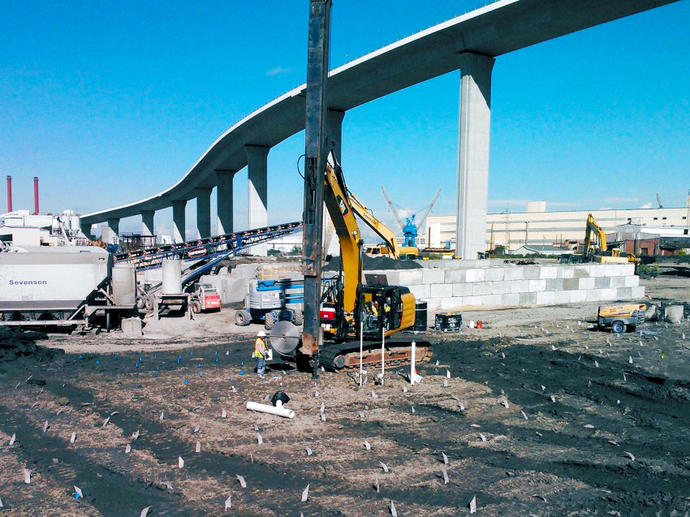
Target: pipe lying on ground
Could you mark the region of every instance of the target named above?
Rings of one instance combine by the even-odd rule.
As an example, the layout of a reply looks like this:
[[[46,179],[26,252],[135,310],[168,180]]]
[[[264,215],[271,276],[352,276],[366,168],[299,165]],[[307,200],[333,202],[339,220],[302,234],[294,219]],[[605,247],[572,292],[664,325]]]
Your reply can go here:
[[[246,405],[247,410],[250,410],[274,415],[292,419],[295,415],[294,411],[283,407],[281,402],[279,400],[276,406],[269,405],[248,401]]]

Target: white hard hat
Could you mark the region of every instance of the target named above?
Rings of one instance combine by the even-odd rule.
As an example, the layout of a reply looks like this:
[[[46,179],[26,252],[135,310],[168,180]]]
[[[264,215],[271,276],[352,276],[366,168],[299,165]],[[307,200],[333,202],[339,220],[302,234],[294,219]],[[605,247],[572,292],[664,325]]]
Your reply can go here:
[[[261,331],[258,331],[257,336],[260,337],[265,337],[266,335],[266,334],[263,330],[259,330]]]

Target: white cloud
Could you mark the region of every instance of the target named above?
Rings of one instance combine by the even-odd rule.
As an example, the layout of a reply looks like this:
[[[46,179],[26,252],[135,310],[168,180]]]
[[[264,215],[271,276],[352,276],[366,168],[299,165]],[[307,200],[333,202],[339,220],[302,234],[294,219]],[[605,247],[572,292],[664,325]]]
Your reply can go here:
[[[653,208],[653,204],[651,202],[647,202],[640,206],[640,208],[644,209],[648,209]]]
[[[397,208],[399,209],[396,209],[398,216],[399,217],[404,221],[405,218],[410,217],[414,213],[412,209],[401,208]]]
[[[294,69],[280,66],[277,66],[267,71],[266,74],[268,76],[274,76],[282,74],[290,73]]]

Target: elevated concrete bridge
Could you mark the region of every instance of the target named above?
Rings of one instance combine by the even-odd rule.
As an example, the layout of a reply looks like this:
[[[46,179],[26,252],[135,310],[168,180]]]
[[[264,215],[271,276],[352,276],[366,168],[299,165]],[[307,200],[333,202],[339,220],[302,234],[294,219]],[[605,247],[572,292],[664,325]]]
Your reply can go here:
[[[459,69],[461,73],[459,129],[457,255],[475,259],[477,252],[484,251],[488,189],[491,74],[496,57],[554,38],[677,1],[672,0],[501,0],[432,27],[375,51],[331,71],[328,87],[329,119],[328,126],[329,139],[340,154],[341,126],[346,111],[378,98],[440,75]],[[93,223],[106,222],[114,234],[118,234],[120,218],[141,215],[144,233],[153,234],[154,211],[173,206],[174,240],[185,241],[185,208],[188,200],[196,198],[197,227],[200,238],[211,236],[210,197],[213,188],[217,188],[218,234],[233,232],[233,176],[248,165],[249,228],[267,226],[267,156],[271,148],[304,128],[305,85],[301,85],[258,109],[223,133],[176,184],[156,195],[125,205],[82,215],[82,226],[88,230]]]

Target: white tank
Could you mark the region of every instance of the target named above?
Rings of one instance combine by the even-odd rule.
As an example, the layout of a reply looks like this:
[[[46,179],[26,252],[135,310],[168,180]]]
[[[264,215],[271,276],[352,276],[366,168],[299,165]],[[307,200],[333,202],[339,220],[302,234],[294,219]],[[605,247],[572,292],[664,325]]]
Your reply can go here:
[[[136,302],[136,277],[135,266],[128,264],[119,264],[112,267],[111,280],[112,294],[115,305],[122,306],[133,307]]]
[[[80,230],[80,216],[76,214],[73,210],[65,210],[62,215],[63,217],[63,223],[67,229],[71,230],[71,231],[75,232]]]
[[[181,261],[174,259],[163,259],[162,264],[162,294],[179,294],[182,292],[181,269]]]

